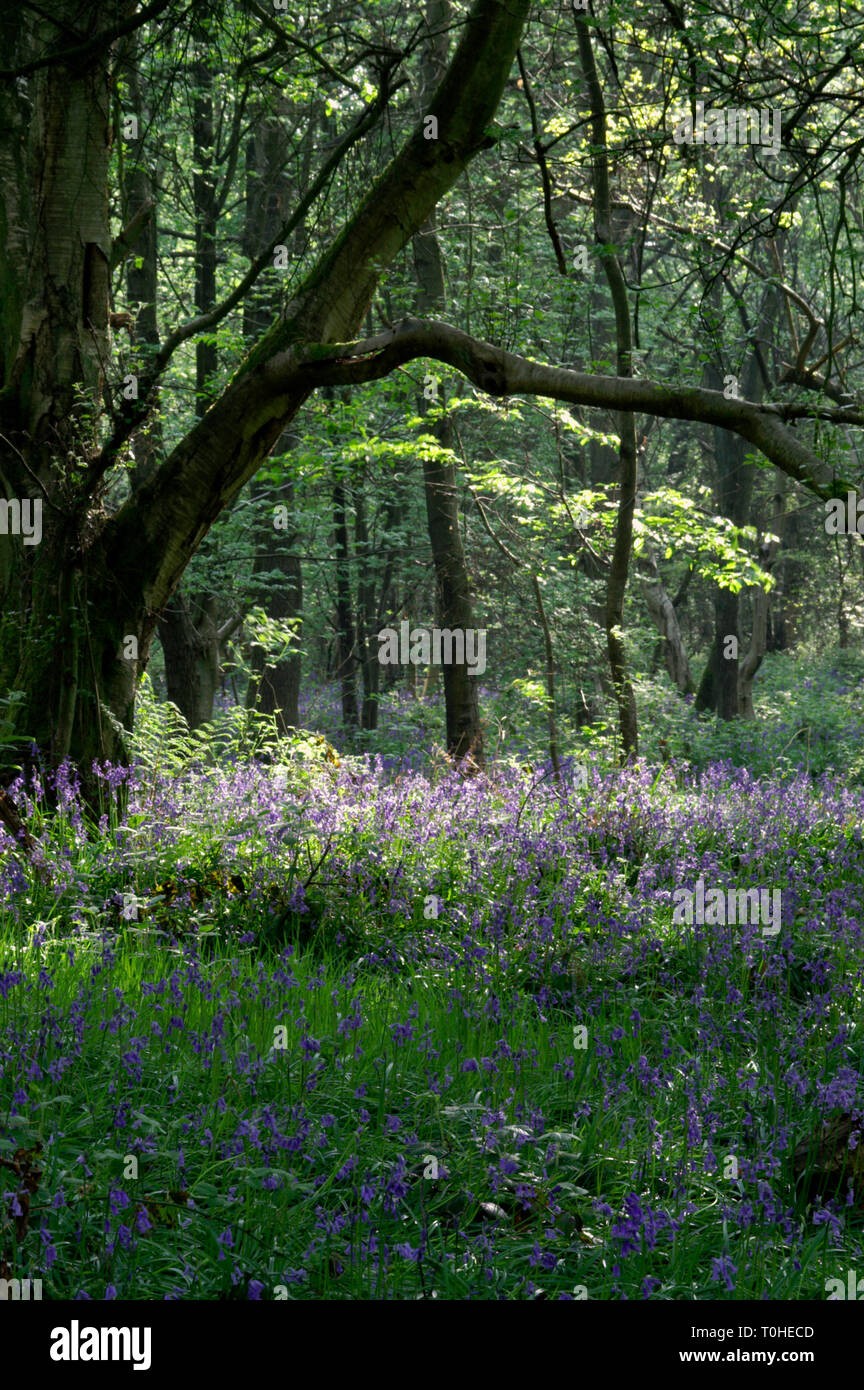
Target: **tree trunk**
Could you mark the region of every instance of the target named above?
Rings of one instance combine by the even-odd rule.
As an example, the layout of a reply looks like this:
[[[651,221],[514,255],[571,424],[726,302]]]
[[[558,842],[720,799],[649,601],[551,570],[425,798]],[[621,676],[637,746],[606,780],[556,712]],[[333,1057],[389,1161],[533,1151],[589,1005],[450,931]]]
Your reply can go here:
[[[436,575],[436,623],[446,630],[473,628],[471,589],[459,524],[457,483],[454,465],[448,461],[423,459],[424,486],[429,535]],[[448,753],[458,761],[469,756],[472,767],[483,767],[484,755],[476,677],[470,676],[466,663],[444,665],[443,671]],[[413,239],[414,266],[418,285],[418,311],[425,315],[441,315],[446,305],[444,267],[433,211]],[[451,8],[448,0],[427,0],[426,15],[427,37],[425,46],[421,105],[425,110],[446,63],[447,31]],[[443,449],[452,449],[452,425],[446,416],[435,421],[430,430]],[[429,402],[422,394],[417,403],[421,417],[428,412]]]
[[[393,534],[401,527],[407,511],[406,485],[403,478],[393,478],[392,493],[385,506],[383,547],[384,559],[379,601],[377,607],[378,615],[386,625],[391,626],[395,622],[399,607],[398,594],[401,587],[401,559],[402,547]],[[383,682],[385,690],[392,689],[397,683],[398,666],[389,664],[383,668]]]
[[[165,659],[167,697],[177,704],[193,729],[212,720],[216,692],[219,686],[220,656],[214,597],[206,593],[188,593],[181,585],[159,619],[158,632]],[[211,68],[205,57],[197,57],[190,68],[193,87],[193,219],[195,262],[195,310],[202,315],[216,303],[216,249],[217,203],[213,167],[214,144],[214,122]],[[213,398],[214,378],[219,364],[216,343],[203,337],[195,344],[195,414],[200,420]],[[200,54],[208,41],[206,25],[202,24],[193,28],[193,41]]]
[[[628,672],[623,627],[623,616],[632,547],[633,519],[636,499],[638,463],[635,417],[631,411],[619,411],[618,418],[620,471],[618,508],[613,553],[608,580],[605,615],[608,654],[618,710],[622,760],[629,761],[638,757],[638,732],[636,702]],[[594,228],[615,314],[618,378],[632,377],[632,329],[626,284],[619,255],[613,243],[613,220],[609,175],[605,105],[597,73],[589,31],[584,15],[578,14],[576,20],[580,60],[586,82],[591,113],[592,169],[594,196]]]
[[[795,510],[787,514],[782,546],[779,553],[776,571],[777,583],[769,602],[769,622],[768,651],[776,652],[792,650],[797,643],[797,631],[801,610],[800,595],[804,586],[806,575],[805,567],[801,559],[795,557],[801,542],[800,511]]]
[[[144,222],[131,245],[132,253],[126,261],[126,292],[129,311],[134,319],[134,346],[133,373],[139,380],[146,372],[147,366],[160,347],[157,306],[158,300],[158,229],[154,180],[145,140],[152,116],[149,93],[144,88],[139,71],[137,34],[128,39],[124,63],[132,106],[139,119],[138,139],[131,140],[123,165],[124,226],[134,226],[143,216]],[[151,418],[131,437],[135,466],[130,475],[131,487],[135,490],[153,475],[159,464],[162,446],[162,427],[157,393]]]
[[[731,590],[717,586],[714,597],[715,632],[713,645],[708,664],[711,668],[710,683],[704,676],[697,695],[697,709],[713,708],[722,720],[732,720],[738,715],[739,651],[741,640],[739,595]],[[724,430],[714,430],[717,483],[717,503],[719,512],[740,527],[747,523],[753,491],[753,467],[744,463],[746,448],[743,441]],[[716,389],[722,388],[722,378],[712,366],[710,384]]]
[[[750,644],[739,666],[739,716],[751,720],[756,718],[752,689],[755,677],[762,663],[767,648],[769,615],[769,602],[768,591],[761,584],[752,590],[753,615]],[[777,493],[774,498],[774,515],[771,519],[769,528],[770,540],[766,537],[760,545],[760,564],[768,573],[772,572],[779,547],[782,542],[786,522],[785,505],[786,480],[781,477]]]
[[[849,567],[844,552],[848,553],[849,548],[854,542],[847,537],[838,535],[833,538],[837,569],[836,611],[837,619],[837,635],[838,645],[841,650],[848,650],[850,624],[849,615],[847,611],[848,589],[847,579]]]
[[[358,641],[363,692],[361,711],[361,726],[364,731],[374,731],[378,724],[378,699],[380,664],[378,658],[377,634],[378,626],[375,600],[376,584],[374,561],[368,533],[365,498],[362,480],[353,489],[355,513],[355,549],[358,565]]]
[[[215,141],[211,67],[205,55],[193,61],[191,72],[193,87],[193,190],[195,257],[195,306],[199,314],[206,312],[216,303],[216,254],[217,200],[213,165]],[[213,399],[214,379],[218,366],[217,348],[214,340],[206,335],[196,341],[196,415],[202,416]],[[198,51],[205,51],[208,40],[206,24],[202,23],[192,30]]]
[[[302,664],[300,649],[303,595],[302,564],[299,553],[300,531],[291,523],[296,507],[295,484],[289,475],[276,489],[258,487],[253,479],[252,496],[262,513],[261,532],[253,566],[253,585],[267,583],[260,596],[270,618],[293,626],[296,636],[290,656],[279,661],[269,658],[261,647],[253,645],[249,659],[253,674],[247,690],[246,707],[275,717],[283,734],[299,726],[299,700]],[[273,505],[285,505],[290,526],[284,531],[274,529],[272,515]],[[291,431],[287,431],[280,444],[284,450],[294,442]]]
[[[0,187],[4,204],[0,224],[0,436],[0,491],[7,497],[38,504],[43,516],[39,543],[24,545],[24,537],[0,536],[0,689],[24,692],[16,720],[17,745],[5,750],[4,762],[29,764],[28,741],[33,740],[54,765],[71,755],[89,782],[91,760],[124,756],[124,740],[109,721],[108,710],[130,728],[137,662],[122,660],[122,636],[137,633],[135,567],[118,562],[117,570],[85,538],[89,500],[74,493],[73,474],[96,448],[104,394],[103,365],[109,360],[109,270],[112,246],[109,221],[108,174],[110,156],[108,54],[68,67],[62,63],[42,68],[23,82],[0,82]],[[97,31],[104,7],[94,0],[59,0],[44,18],[22,10],[5,20],[6,58],[20,63],[55,44],[58,30],[70,25],[85,38]]]
[[[336,620],[337,642],[337,677],[340,681],[343,724],[350,737],[358,725],[356,682],[356,636],[350,584],[350,558],[345,488],[340,479],[333,482],[332,494],[337,600]]]
[[[249,658],[253,673],[247,692],[246,706],[275,716],[283,732],[299,726],[299,699],[302,669],[301,643],[303,590],[300,532],[294,524],[297,491],[292,460],[283,467],[284,476],[276,488],[262,487],[253,478],[252,491],[256,514],[260,511],[259,537],[253,568],[253,580],[268,575],[267,586],[262,598],[270,618],[295,624],[296,640],[289,654],[280,661],[268,660],[262,648],[254,645]],[[272,241],[280,228],[281,208],[289,206],[301,196],[285,172],[289,143],[282,115],[262,119],[246,150],[246,207],[243,251],[252,262]],[[244,335],[251,344],[270,326],[278,313],[279,291],[277,286],[253,297],[244,305]],[[315,126],[314,110],[308,121],[301,166],[305,178],[309,175]],[[272,506],[285,505],[290,524],[286,530],[274,530]],[[277,445],[277,452],[288,454],[296,442],[295,432],[288,428]],[[295,232],[294,248],[298,255],[302,252],[303,223]]]
[[[159,634],[165,656],[167,698],[177,705],[192,730],[212,720],[215,696],[220,682],[221,653],[219,635],[215,619],[215,600],[211,599],[192,605],[183,593],[179,591],[167,605],[160,620]]]
[[[557,707],[555,685],[555,663],[551,631],[546,614],[539,582],[536,576],[532,574],[531,581],[541,627],[543,633],[546,668],[547,717],[550,759],[556,781],[560,783],[561,775],[557,726]]]
[[[646,603],[650,615],[662,639],[663,655],[667,671],[674,685],[682,695],[691,695],[694,687],[688,659],[681,634],[677,613],[672,599],[659,579],[656,563],[651,558],[644,563],[651,576],[644,589]]]
[[[423,462],[427,520],[435,566],[437,597],[436,609],[441,627],[451,630],[465,630],[473,627],[473,610],[459,523],[455,477],[452,465],[427,459]],[[484,758],[477,692],[477,678],[468,674],[467,664],[453,663],[442,666],[445,700],[447,750],[458,762],[468,757],[475,767],[482,767]]]
[[[764,657],[767,645],[768,598],[765,589],[759,585],[753,592],[753,613],[751,639],[746,653],[739,666],[739,703],[738,712],[741,717],[750,720],[755,720],[756,716],[753,698],[753,682]]]
[[[708,663],[696,696],[696,709],[714,709],[722,720],[732,720],[739,715],[739,651],[741,643],[739,593],[718,586],[715,592],[715,636]],[[714,429],[717,505],[721,514],[740,528],[749,522],[754,483],[754,466],[744,462],[748,450],[742,437],[723,429]],[[768,383],[761,345],[771,336],[780,300],[776,291],[768,288],[763,296],[756,330],[747,323],[743,305],[738,303],[750,349],[742,375],[740,394],[750,401],[762,401]],[[733,395],[739,394],[719,359],[705,364],[705,379],[714,390],[732,389]],[[714,284],[711,301],[715,332],[721,323],[722,284],[718,279]],[[706,188],[712,188],[717,206],[725,205],[726,195],[722,180],[714,178],[706,181]]]

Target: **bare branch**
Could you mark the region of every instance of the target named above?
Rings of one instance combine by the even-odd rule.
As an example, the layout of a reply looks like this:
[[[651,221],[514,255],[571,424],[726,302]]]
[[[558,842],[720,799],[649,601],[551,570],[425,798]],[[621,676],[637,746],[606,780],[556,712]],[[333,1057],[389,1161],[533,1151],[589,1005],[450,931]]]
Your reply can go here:
[[[540,169],[543,192],[544,215],[548,232],[554,249],[559,271],[562,276],[567,276],[567,265],[552,211],[552,186],[539,126],[535,103],[520,49],[516,53],[525,96],[529,107],[535,156]]]

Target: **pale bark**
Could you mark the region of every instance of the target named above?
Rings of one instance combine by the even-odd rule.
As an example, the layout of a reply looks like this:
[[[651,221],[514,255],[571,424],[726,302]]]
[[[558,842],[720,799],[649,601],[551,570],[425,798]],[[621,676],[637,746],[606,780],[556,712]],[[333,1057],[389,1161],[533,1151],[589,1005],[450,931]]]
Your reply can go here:
[[[644,594],[649,614],[662,638],[663,654],[666,669],[674,685],[683,696],[693,692],[693,682],[689,662],[682,638],[676,610],[672,599],[659,578],[655,561],[647,558],[644,564],[649,576],[644,586]]]

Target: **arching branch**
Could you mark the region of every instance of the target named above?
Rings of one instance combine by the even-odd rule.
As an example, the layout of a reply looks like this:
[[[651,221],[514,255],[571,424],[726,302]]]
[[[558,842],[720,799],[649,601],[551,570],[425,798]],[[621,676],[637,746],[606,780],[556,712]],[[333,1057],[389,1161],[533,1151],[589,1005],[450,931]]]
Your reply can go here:
[[[414,359],[430,358],[455,368],[486,393],[496,397],[519,395],[539,396],[609,411],[628,411],[719,426],[743,437],[789,476],[823,499],[843,495],[858,482],[841,477],[788,427],[798,420],[815,419],[847,426],[864,426],[864,411],[857,407],[752,402],[701,387],[669,385],[641,379],[587,374],[530,360],[471,336],[446,323],[408,318],[370,339],[340,344],[300,344],[292,351],[278,354],[259,369],[263,391],[278,396],[298,387],[310,392],[319,386],[359,384],[379,380]]]

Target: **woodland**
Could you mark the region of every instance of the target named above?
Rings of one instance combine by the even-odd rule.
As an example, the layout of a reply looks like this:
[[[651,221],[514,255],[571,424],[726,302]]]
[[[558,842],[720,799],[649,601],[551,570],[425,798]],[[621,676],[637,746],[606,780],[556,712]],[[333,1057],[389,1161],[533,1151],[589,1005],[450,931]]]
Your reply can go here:
[[[864,1262],[864,744],[864,8],[821,0],[417,0],[24,0],[0,7],[0,1297],[18,1299],[27,1280],[48,1300],[813,1300],[853,1298]]]

